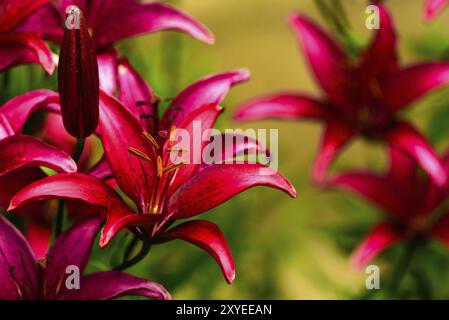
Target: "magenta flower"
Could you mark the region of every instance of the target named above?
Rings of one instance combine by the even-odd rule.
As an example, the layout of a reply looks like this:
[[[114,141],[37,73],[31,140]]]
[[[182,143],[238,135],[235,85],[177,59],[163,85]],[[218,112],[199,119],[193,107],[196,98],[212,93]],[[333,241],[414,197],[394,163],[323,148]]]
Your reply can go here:
[[[330,181],[329,185],[355,193],[365,198],[385,211],[388,217],[375,226],[359,246],[352,257],[352,261],[355,268],[359,269],[365,266],[380,253],[398,242],[425,237],[429,237],[438,239],[449,248],[449,212],[445,211],[443,215],[439,216],[437,210],[449,194],[449,184],[445,185],[443,189],[434,185],[430,179],[420,171],[415,161],[401,151],[390,149],[390,168],[388,173],[383,175],[367,172],[352,172],[341,174]],[[443,158],[446,173],[449,173],[449,154]]]
[[[23,22],[37,10],[50,0],[4,0],[0,2],[0,72],[11,67],[23,64],[40,64],[47,73],[52,74],[55,66],[53,60],[52,53],[40,36],[37,30],[21,30],[20,25]]]
[[[64,27],[61,22],[65,20],[66,8],[71,5],[75,5],[79,7],[86,17],[88,28],[92,31],[92,35],[97,54],[100,76],[100,84],[102,89],[111,95],[115,92],[118,54],[112,46],[118,41],[147,33],[151,33],[164,30],[174,30],[182,32],[207,43],[212,43],[214,38],[211,32],[204,26],[188,15],[167,4],[155,2],[147,3],[140,3],[134,0],[97,0],[93,1],[79,0],[59,0],[46,5],[22,25],[23,30],[33,30],[41,32],[45,39],[61,43]]]
[[[230,164],[220,163],[208,165],[190,161],[186,164],[170,162],[171,152],[189,152],[185,150],[173,150],[169,138],[175,127],[192,133],[194,121],[201,121],[202,132],[213,127],[222,110],[218,105],[232,86],[248,79],[248,72],[243,69],[209,76],[189,86],[174,99],[169,110],[159,122],[157,103],[150,87],[124,62],[119,67],[119,76],[122,90],[120,96],[122,103],[103,92],[100,96],[100,122],[99,129],[106,157],[118,186],[134,203],[133,208],[124,202],[109,185],[88,175],[78,174],[60,174],[38,181],[20,191],[12,200],[9,209],[13,210],[31,201],[53,198],[74,199],[107,209],[107,220],[100,237],[100,247],[106,246],[120,229],[127,227],[145,241],[156,244],[175,239],[185,240],[209,252],[220,266],[227,281],[232,283],[235,273],[234,263],[228,246],[222,233],[215,224],[201,220],[189,221],[170,228],[177,220],[190,218],[212,209],[247,189],[256,186],[266,186],[282,190],[293,197],[297,194],[290,182],[278,173],[271,175],[261,175],[259,171],[264,166],[260,164]],[[225,156],[230,158],[247,150],[262,148],[256,142],[249,141],[226,152]],[[205,142],[199,148],[203,150],[209,144]]]
[[[19,190],[33,182],[46,177],[39,167],[44,166],[60,172],[77,172],[77,167],[71,157],[59,149],[49,145],[34,137],[21,134],[21,130],[31,113],[38,110],[41,105],[50,108],[51,103],[57,101],[57,94],[47,90],[38,90],[15,98],[0,107],[0,208],[7,209],[11,199]],[[51,223],[46,217],[44,203],[32,203],[15,212],[29,217],[27,228],[27,236],[37,257],[42,257],[46,252],[51,236]]]
[[[160,285],[148,280],[137,278],[125,273],[114,271],[95,273],[79,277],[79,289],[69,289],[66,283],[70,272],[66,273],[67,267],[78,267],[80,274],[84,271],[90,255],[92,244],[100,227],[100,221],[96,219],[87,220],[74,226],[58,237],[44,260],[37,260],[27,241],[17,229],[3,217],[0,217],[0,274],[0,299],[5,300],[106,300],[126,295],[137,295],[160,299],[170,299],[170,294]]]
[[[319,100],[300,93],[284,92],[256,99],[241,106],[234,116],[240,120],[255,120],[267,118],[296,119],[304,118],[321,121],[326,125],[319,153],[314,166],[313,173],[314,180],[320,182],[324,179],[328,168],[334,159],[350,141],[357,137],[362,137],[382,141],[409,154],[429,173],[437,184],[442,185],[446,182],[447,178],[438,157],[432,150],[425,138],[411,125],[400,118],[399,113],[412,103],[431,90],[449,82],[449,64],[437,63],[427,63],[401,68],[396,53],[396,35],[389,15],[383,7],[379,5],[381,16],[381,27],[367,49],[359,55],[357,61],[350,59],[336,42],[316,25],[300,14],[292,14],[289,19],[292,26],[298,37],[315,76],[326,95],[323,99]]]
[[[442,12],[445,7],[449,4],[449,0],[426,0],[424,10],[424,19],[425,21],[429,21],[433,19],[439,14]]]

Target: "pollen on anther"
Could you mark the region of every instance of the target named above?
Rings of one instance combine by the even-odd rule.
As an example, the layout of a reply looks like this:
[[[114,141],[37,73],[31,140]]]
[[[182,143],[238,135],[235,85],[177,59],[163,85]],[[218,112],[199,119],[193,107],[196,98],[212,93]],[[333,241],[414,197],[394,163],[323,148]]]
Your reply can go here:
[[[154,148],[159,149],[159,145],[152,135],[149,133],[145,131],[142,134],[142,135],[146,140],[152,144]]]
[[[157,160],[157,175],[158,177],[162,177],[163,173],[162,159],[159,155],[158,157]]]
[[[181,163],[173,164],[170,165],[163,169],[164,174],[165,173],[168,173],[174,170],[175,170],[181,166],[185,164],[182,161]]]
[[[128,150],[130,153],[146,161],[150,162],[152,161],[150,157],[148,155],[141,151],[135,148],[131,147],[129,147]]]

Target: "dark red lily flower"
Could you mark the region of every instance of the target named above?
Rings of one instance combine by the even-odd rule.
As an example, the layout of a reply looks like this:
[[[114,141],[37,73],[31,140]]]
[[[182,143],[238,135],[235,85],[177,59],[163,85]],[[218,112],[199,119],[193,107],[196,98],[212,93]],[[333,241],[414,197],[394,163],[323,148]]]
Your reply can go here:
[[[0,293],[0,299],[5,300],[107,300],[126,295],[137,295],[160,299],[170,299],[170,294],[159,284],[124,273],[115,271],[99,272],[79,277],[79,289],[68,289],[65,281],[69,275],[66,271],[69,266],[74,266],[78,268],[81,274],[86,267],[91,251],[92,244],[100,227],[100,219],[90,219],[76,225],[59,236],[44,260],[37,260],[27,241],[17,229],[3,217],[0,216],[0,261],[0,284],[2,289]]]
[[[49,0],[0,0],[0,71],[17,65],[26,64],[40,64],[47,73],[52,74],[55,66],[52,53],[46,44],[41,38],[37,30],[30,30],[26,31],[20,30],[19,25],[25,21],[29,17],[37,10],[49,2]]]
[[[22,24],[21,30],[36,30],[42,33],[45,39],[61,43],[63,32],[63,23],[66,13],[66,8],[71,5],[77,5],[85,15],[88,27],[91,31],[97,54],[100,76],[100,84],[102,89],[110,95],[114,94],[116,87],[116,79],[118,54],[112,46],[118,41],[147,33],[151,33],[166,30],[174,30],[182,32],[207,43],[212,43],[214,38],[211,32],[204,26],[188,15],[167,4],[155,2],[147,3],[140,3],[135,0],[96,0],[92,1],[82,0],[58,0],[41,8],[36,14]]]
[[[62,118],[66,129],[72,136],[79,138],[84,138],[94,133],[98,125],[99,111],[99,80],[98,67],[95,50],[87,26],[83,13],[77,6],[71,6],[67,16],[73,18],[72,25],[65,28],[64,36],[61,48],[58,69],[58,80]]]
[[[53,92],[44,90],[38,90],[15,98],[0,107],[0,207],[6,210],[12,197],[21,189],[29,184],[47,176],[39,167],[44,166],[60,172],[77,172],[77,166],[69,155],[59,149],[49,145],[34,137],[22,135],[21,131],[29,116],[41,106],[49,106],[53,102],[57,101],[57,94]],[[16,213],[29,217],[27,228],[27,236],[38,258],[44,256],[51,238],[51,223],[46,214],[46,206],[42,203],[33,203],[17,210]]]
[[[449,4],[449,0],[426,0],[424,10],[424,19],[425,21],[429,21],[433,19],[442,12],[445,7]]]
[[[449,184],[445,185],[443,189],[435,185],[419,168],[417,162],[399,150],[390,149],[390,168],[388,173],[384,175],[367,172],[351,172],[342,174],[331,180],[329,185],[355,193],[365,198],[385,211],[388,218],[377,224],[357,249],[352,258],[353,265],[358,269],[362,268],[383,251],[396,243],[417,238],[436,238],[449,248],[449,212],[439,210],[449,194]],[[446,173],[449,174],[449,152],[443,159]]]
[[[76,199],[108,210],[107,222],[102,231],[100,242],[101,247],[106,246],[120,229],[127,227],[139,232],[143,239],[152,243],[160,243],[175,239],[181,239],[196,245],[210,253],[220,266],[228,282],[232,282],[235,274],[234,263],[228,246],[219,228],[213,223],[201,220],[188,221],[169,229],[178,220],[192,217],[212,209],[245,190],[255,186],[266,186],[282,190],[294,197],[297,193],[291,183],[278,173],[273,175],[260,175],[261,164],[227,164],[221,163],[210,165],[196,164],[191,160],[189,164],[171,163],[170,154],[178,151],[171,149],[170,136],[175,126],[192,132],[193,121],[202,121],[202,132],[212,128],[222,109],[218,105],[232,86],[248,79],[248,71],[239,70],[218,74],[202,79],[183,90],[173,102],[171,107],[162,120],[158,121],[157,104],[151,104],[152,90],[126,63],[118,67],[123,89],[126,77],[132,83],[141,84],[133,87],[132,94],[127,90],[121,91],[122,103],[103,92],[100,96],[100,133],[106,157],[118,186],[135,204],[134,210],[107,184],[90,176],[81,174],[59,174],[39,181],[23,189],[13,198],[9,209],[14,209],[31,201],[53,198]],[[224,154],[231,158],[237,153],[262,146],[250,141]],[[207,147],[208,143],[204,142],[200,149]]]
[[[379,5],[381,22],[380,27],[368,48],[358,56],[357,62],[350,59],[333,39],[312,22],[300,14],[291,14],[289,20],[301,43],[312,70],[327,97],[320,100],[298,93],[286,92],[256,99],[241,106],[234,116],[240,120],[254,120],[266,118],[297,119],[305,118],[322,121],[326,126],[318,156],[313,169],[313,177],[315,181],[322,182],[330,165],[334,159],[350,141],[359,136],[385,142],[390,145],[401,149],[417,160],[439,185],[443,185],[447,179],[446,175],[438,158],[424,137],[408,123],[400,119],[399,113],[416,100],[433,89],[449,82],[449,64],[439,63],[427,63],[401,68],[396,53],[396,36],[391,19],[383,7]]]

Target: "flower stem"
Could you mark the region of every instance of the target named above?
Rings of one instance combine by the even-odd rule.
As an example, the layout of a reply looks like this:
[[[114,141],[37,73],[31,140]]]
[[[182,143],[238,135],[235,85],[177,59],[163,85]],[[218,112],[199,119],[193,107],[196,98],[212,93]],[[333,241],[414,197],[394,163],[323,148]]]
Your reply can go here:
[[[82,138],[78,138],[76,142],[75,149],[73,157],[74,161],[77,162],[79,161],[82,155],[85,144],[85,140],[86,140],[83,136]]]
[[[120,265],[114,268],[114,270],[119,271],[123,271],[135,265],[144,259],[150,251],[151,247],[151,243],[143,241],[145,242],[142,243],[142,247],[137,255],[132,258],[132,259],[125,261]]]
[[[390,282],[389,291],[392,297],[396,295],[399,289],[403,279],[410,265],[419,243],[416,239],[410,242],[406,247],[403,256],[399,258],[393,270],[392,277],[391,275]]]

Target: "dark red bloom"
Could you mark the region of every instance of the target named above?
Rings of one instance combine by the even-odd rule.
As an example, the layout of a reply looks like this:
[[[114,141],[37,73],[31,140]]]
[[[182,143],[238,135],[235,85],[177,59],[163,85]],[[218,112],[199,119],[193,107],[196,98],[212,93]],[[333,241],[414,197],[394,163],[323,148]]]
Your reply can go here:
[[[82,11],[77,7],[73,5],[68,13],[68,18],[73,17],[73,19],[65,29],[61,49],[58,70],[58,81],[62,116],[65,128],[73,136],[79,138],[84,138],[94,133],[98,125],[99,117],[99,79],[97,59],[94,46],[88,30]]]
[[[437,156],[423,136],[408,123],[400,119],[400,112],[431,90],[449,82],[449,63],[425,63],[402,68],[396,54],[396,36],[391,19],[385,8],[379,5],[380,11],[380,27],[371,43],[364,52],[358,55],[357,60],[351,59],[333,39],[307,18],[299,14],[291,14],[289,20],[300,41],[314,75],[326,95],[323,99],[319,100],[300,93],[287,92],[274,94],[267,97],[258,98],[241,106],[234,116],[241,120],[254,120],[266,118],[297,119],[305,118],[322,121],[325,125],[325,130],[322,138],[321,147],[313,169],[313,180],[320,182],[324,179],[328,168],[334,159],[348,143],[358,136],[385,142],[389,145],[402,150],[415,159],[431,176],[438,185],[446,184],[447,177]]]
[[[175,128],[187,130],[192,138],[193,123],[200,120],[202,133],[213,127],[222,109],[218,106],[232,86],[248,79],[248,71],[238,70],[209,76],[189,86],[174,99],[168,112],[159,121],[157,102],[147,84],[125,62],[119,66],[122,103],[103,92],[100,96],[100,134],[107,159],[118,186],[135,203],[135,209],[131,208],[109,185],[88,175],[78,174],[59,174],[39,181],[25,188],[17,194],[11,202],[10,209],[14,209],[33,200],[54,198],[77,199],[108,210],[107,220],[100,237],[100,246],[106,246],[120,229],[129,227],[145,241],[159,243],[174,239],[181,239],[194,244],[209,252],[219,264],[228,282],[234,279],[234,263],[224,236],[215,224],[201,220],[193,220],[170,228],[177,220],[190,218],[214,208],[243,191],[255,186],[266,186],[282,190],[294,197],[297,193],[288,180],[278,173],[271,175],[260,175],[261,164],[235,164],[217,163],[211,165],[193,161],[186,163],[173,163],[170,156],[174,152],[191,152],[184,150],[174,150],[170,142],[170,137]],[[245,150],[262,147],[253,141],[249,141],[224,153],[227,161]],[[206,142],[198,148],[202,151],[210,143]],[[131,94],[126,83],[132,86]]]
[[[390,149],[390,165],[389,172],[384,175],[360,171],[341,174],[330,181],[328,185],[353,192],[367,199],[385,211],[387,216],[385,220],[376,225],[366,238],[359,246],[353,256],[353,264],[358,270],[367,264],[380,253],[389,247],[399,242],[418,238],[429,237],[438,239],[449,248],[449,212],[439,210],[449,194],[449,184],[445,184],[443,188],[436,186],[419,168],[416,162],[406,154],[395,149]],[[449,152],[443,159],[445,171],[449,175]]]

